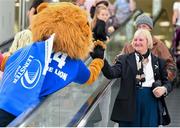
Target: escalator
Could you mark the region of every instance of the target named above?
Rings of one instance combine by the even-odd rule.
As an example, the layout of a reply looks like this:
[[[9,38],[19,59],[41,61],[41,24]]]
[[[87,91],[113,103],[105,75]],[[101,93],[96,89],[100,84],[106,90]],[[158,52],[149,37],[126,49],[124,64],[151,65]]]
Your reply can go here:
[[[106,90],[108,91],[111,87],[115,81],[112,81],[108,80],[101,74],[99,78],[93,85],[89,86],[85,85],[81,85],[71,84],[65,88],[43,99],[41,103],[40,104],[36,104],[32,106],[13,121],[9,126],[14,126],[25,127],[29,126],[34,127],[43,127],[50,126],[54,127],[58,126],[62,127],[69,126],[69,127],[76,126],[87,126],[88,122],[87,122],[89,118],[89,121],[92,114],[92,112],[97,109],[95,109],[103,97],[106,93],[105,89]],[[133,29],[133,25],[134,17],[142,12],[138,10],[136,10],[129,20],[124,24],[111,36],[111,40],[107,45],[106,57],[110,62],[114,59],[115,55],[117,55],[124,45],[123,43],[129,41],[126,37],[125,27],[131,25]],[[86,62],[87,66],[90,63],[89,58]]]
[[[101,124],[104,119],[108,119],[111,114],[112,107],[116,96],[120,88],[118,84],[120,79],[110,81],[105,78],[102,74],[97,81],[93,85],[89,86],[85,85],[81,85],[72,84],[61,90],[47,97],[39,104],[32,106],[25,112],[10,124],[9,126],[26,127],[45,127],[49,126],[54,127],[78,127],[82,127],[86,126],[91,127],[102,126]],[[133,22],[136,16],[140,12],[134,12],[136,13],[111,36],[111,41],[107,45],[107,49],[105,54],[108,61],[111,62],[114,60],[115,55],[117,55],[123,47],[125,42],[128,42],[132,35],[125,35],[135,31],[128,28],[126,26],[133,28]],[[179,121],[180,116],[178,116],[177,107],[180,102],[177,102],[179,95],[178,96],[180,90],[176,88],[175,93],[170,94],[170,95],[167,99],[168,107],[170,107],[170,115],[172,112],[173,120],[171,126],[180,126]],[[103,112],[100,105],[104,105],[109,111]],[[111,127],[115,125],[110,120],[107,125],[107,126]],[[86,62],[87,66],[91,60],[89,58]],[[104,100],[108,99],[108,98],[112,99],[109,102]]]

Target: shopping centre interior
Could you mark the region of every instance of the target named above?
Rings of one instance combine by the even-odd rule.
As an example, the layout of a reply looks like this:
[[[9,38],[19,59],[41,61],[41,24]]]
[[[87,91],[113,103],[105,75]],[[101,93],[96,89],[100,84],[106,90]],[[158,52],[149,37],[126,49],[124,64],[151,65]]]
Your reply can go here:
[[[110,120],[110,116],[115,98],[120,88],[118,83],[121,79],[109,80],[107,79],[101,74],[97,81],[91,86],[85,86],[87,85],[80,86],[73,83],[61,90],[49,96],[39,104],[35,106],[31,107],[23,114],[11,123],[9,126],[36,127],[45,127],[49,126],[56,127],[75,127],[80,126],[99,127],[113,127],[118,125]],[[136,0],[136,9],[125,23],[120,26],[110,37],[110,41],[107,45],[106,58],[112,63],[115,57],[122,49],[125,44],[126,43],[131,41],[136,28],[135,29],[134,22],[136,17],[142,13],[145,13],[153,18],[154,28],[152,32],[155,36],[164,42],[169,49],[171,48],[174,29],[172,22],[173,6],[174,0]],[[0,3],[0,26],[1,30],[0,35],[0,48],[1,52],[6,52],[11,45],[14,36],[17,32],[27,28],[28,24],[27,12],[33,0],[2,0]],[[180,103],[180,88],[174,87],[173,92],[168,95],[166,99],[170,114],[171,118],[171,123],[167,127],[180,127],[180,113],[179,109]],[[89,58],[84,62],[88,65],[90,63],[91,59]],[[51,2],[63,2],[63,0],[51,0]],[[105,102],[109,98],[109,103]],[[105,120],[106,125],[102,124]],[[69,2],[71,0],[65,0]]]

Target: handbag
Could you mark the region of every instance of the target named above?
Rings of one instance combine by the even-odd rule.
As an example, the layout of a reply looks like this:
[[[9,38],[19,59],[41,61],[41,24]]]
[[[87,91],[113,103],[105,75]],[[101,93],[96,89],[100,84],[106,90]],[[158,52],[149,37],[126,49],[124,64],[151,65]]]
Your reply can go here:
[[[159,115],[160,113],[159,117],[160,115],[159,120],[159,125],[161,125],[165,126],[170,124],[171,123],[171,119],[168,111],[164,97],[163,96],[161,97],[159,103],[160,101],[159,108]],[[152,90],[157,87],[162,85],[162,84],[160,80],[155,81],[152,85]]]
[[[162,123],[161,121],[162,124],[160,125],[166,126],[164,125],[169,125],[171,123],[171,119],[166,105],[164,97],[160,99],[162,100],[161,101],[163,109],[162,118]]]

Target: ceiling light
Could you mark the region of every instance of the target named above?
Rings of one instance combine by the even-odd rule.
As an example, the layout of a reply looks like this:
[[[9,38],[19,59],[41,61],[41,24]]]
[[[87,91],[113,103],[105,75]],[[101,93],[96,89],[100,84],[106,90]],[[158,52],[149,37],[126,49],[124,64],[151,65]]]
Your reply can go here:
[[[163,35],[154,35],[155,37],[161,40],[165,39],[165,36]]]
[[[15,7],[19,7],[20,5],[20,3],[15,3]]]
[[[169,27],[170,26],[170,22],[168,21],[161,21],[160,23],[159,21],[159,26],[164,27]]]

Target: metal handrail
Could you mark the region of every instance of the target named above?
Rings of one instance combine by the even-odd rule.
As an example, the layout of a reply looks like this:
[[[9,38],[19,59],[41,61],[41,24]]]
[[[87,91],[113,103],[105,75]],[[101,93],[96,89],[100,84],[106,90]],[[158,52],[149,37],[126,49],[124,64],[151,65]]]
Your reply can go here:
[[[100,102],[104,97],[106,93],[110,90],[112,86],[116,81],[118,79],[113,79],[115,80],[108,81],[107,84],[104,89],[100,92],[98,94],[95,98],[94,103],[93,101],[93,105],[92,103],[91,105],[87,111],[83,118],[76,123],[75,122],[72,123],[73,119],[67,126],[69,127],[70,125],[70,127],[74,126],[79,127],[85,127],[85,126],[87,123],[87,121],[90,117],[92,113]],[[93,97],[94,92],[92,95]],[[73,123],[75,124],[73,125],[72,125]],[[76,115],[75,116],[76,118]]]
[[[159,12],[154,18],[153,16],[153,25],[157,24],[156,23],[162,15],[164,13],[167,15],[168,19],[166,20],[169,20],[168,13],[166,9],[162,8]]]
[[[4,41],[0,44],[0,48],[1,52],[5,52],[5,51],[1,49],[5,49],[2,47],[8,47],[9,49],[9,47],[12,43],[14,39],[14,36],[10,38],[9,39]]]
[[[133,19],[137,19],[135,18],[144,12],[140,9],[138,9],[136,8],[132,13],[124,22],[120,24],[116,31],[111,34],[112,35],[118,31],[120,29],[127,23],[132,19],[135,20]],[[137,16],[136,14],[137,12]]]
[[[4,41],[0,44],[0,48],[10,43],[14,40],[14,37],[13,37],[9,38],[9,39]]]
[[[124,21],[126,22],[123,22],[120,26],[120,27],[123,26],[129,21],[133,18],[133,20],[137,18],[136,17],[143,13],[143,10],[139,9],[135,9],[130,16],[131,17],[129,17]],[[136,16],[135,13],[137,12],[139,12]]]

